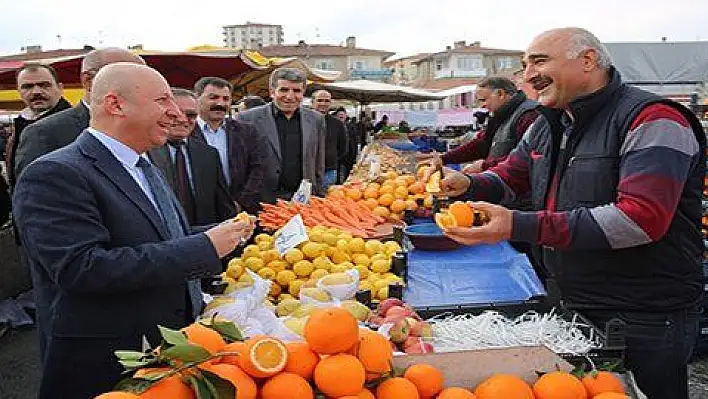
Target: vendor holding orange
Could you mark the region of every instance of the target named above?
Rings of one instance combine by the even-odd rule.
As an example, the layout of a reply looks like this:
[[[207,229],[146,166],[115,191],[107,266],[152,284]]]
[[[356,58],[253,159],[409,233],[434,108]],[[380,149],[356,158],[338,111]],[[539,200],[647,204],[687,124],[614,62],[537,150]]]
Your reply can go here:
[[[544,117],[538,119],[505,161],[482,173],[471,176],[449,171],[441,183],[443,190],[451,196],[465,195],[469,199],[497,202],[530,193],[535,211],[512,211],[500,206],[477,202],[474,207],[487,213],[491,221],[482,227],[447,229],[446,235],[459,242],[470,245],[508,240],[525,241],[543,247],[543,261],[558,285],[564,304],[579,310],[602,329],[609,320],[617,318],[624,323],[626,336],[626,366],[635,373],[639,387],[650,398],[688,398],[687,367],[698,329],[698,306],[703,290],[701,261],[704,245],[701,236],[701,199],[705,169],[705,133],[695,116],[681,105],[623,83],[604,45],[590,32],[576,27],[548,31],[535,38],[524,55],[525,79],[539,94],[539,103],[559,111],[560,129],[552,129]]]

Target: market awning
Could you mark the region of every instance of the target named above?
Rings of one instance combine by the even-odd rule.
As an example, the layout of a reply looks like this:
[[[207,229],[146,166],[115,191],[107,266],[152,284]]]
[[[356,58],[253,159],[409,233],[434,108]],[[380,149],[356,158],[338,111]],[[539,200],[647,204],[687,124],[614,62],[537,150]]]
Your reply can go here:
[[[343,99],[356,101],[362,104],[393,102],[413,102],[441,100],[446,97],[444,95],[415,88],[365,80],[357,80],[355,81],[350,81],[327,83],[315,83],[311,85],[308,91],[311,92],[315,90],[322,89],[329,91],[334,99]]]
[[[156,69],[164,76],[172,86],[191,88],[198,79],[205,76],[215,76],[230,80],[242,73],[255,69],[264,68],[266,66],[260,66],[243,52],[220,54],[205,54],[182,52],[139,52],[147,64]],[[80,84],[79,75],[83,55],[51,60],[33,60],[50,64],[56,69],[61,83],[65,85],[71,86]],[[10,69],[0,72],[0,89],[15,89],[15,69]]]
[[[256,95],[264,98],[269,96],[269,78],[271,73],[276,69],[282,67],[288,67],[300,69],[307,74],[308,81],[313,82],[334,82],[342,73],[338,71],[330,71],[315,69],[310,67],[301,59],[292,57],[288,58],[264,58],[260,54],[253,52],[247,52],[249,58],[256,60],[260,66],[265,66],[265,68],[253,69],[242,74],[231,80],[233,84],[236,98],[248,95]]]

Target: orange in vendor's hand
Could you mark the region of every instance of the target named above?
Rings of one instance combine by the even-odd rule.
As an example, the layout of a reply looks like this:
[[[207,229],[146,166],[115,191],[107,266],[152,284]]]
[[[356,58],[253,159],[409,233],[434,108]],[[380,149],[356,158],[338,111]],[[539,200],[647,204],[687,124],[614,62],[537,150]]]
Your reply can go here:
[[[466,203],[461,201],[457,201],[449,206],[448,211],[454,218],[457,226],[462,227],[472,227],[474,220],[474,212],[473,208]]]
[[[434,218],[436,223],[443,231],[448,229],[452,227],[457,227],[457,222],[454,216],[448,212],[441,212],[435,214]]]
[[[247,373],[251,376],[257,378],[263,378],[272,376],[278,373],[284,369],[287,363],[288,352],[285,344],[276,338],[265,336],[255,336],[246,341],[239,357],[239,366]]]
[[[587,374],[582,378],[582,382],[586,389],[590,397],[594,397],[599,394],[608,392],[621,393],[625,393],[624,388],[622,383],[618,377],[611,373],[606,371],[595,371]]]
[[[496,374],[479,384],[474,391],[475,396],[479,399],[507,399],[511,398],[518,399],[535,399],[534,393],[529,385],[519,377],[513,375],[503,374]]]
[[[349,311],[341,308],[328,308],[326,309],[317,310],[311,314],[305,325],[303,333],[305,339],[314,352],[322,354],[334,354],[344,352],[353,347],[358,341],[359,333],[359,329],[357,321]]]
[[[194,323],[182,329],[182,330],[186,335],[188,340],[195,344],[203,347],[212,355],[222,350],[226,343],[220,334],[214,330],[199,323]]]
[[[533,390],[536,399],[586,399],[588,395],[583,383],[576,377],[568,373],[558,371],[545,374],[539,378],[533,386]]]

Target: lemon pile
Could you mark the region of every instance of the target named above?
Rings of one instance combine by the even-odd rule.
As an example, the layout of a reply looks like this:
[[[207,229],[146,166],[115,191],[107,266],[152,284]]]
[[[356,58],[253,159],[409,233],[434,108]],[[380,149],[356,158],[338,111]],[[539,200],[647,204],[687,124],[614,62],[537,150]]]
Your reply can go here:
[[[360,277],[359,290],[371,290],[372,298],[381,300],[388,298],[388,285],[402,282],[401,278],[391,272],[392,256],[402,248],[396,241],[365,240],[335,228],[317,226],[307,229],[309,240],[288,251],[281,258],[274,246],[274,235],[260,234],[255,237],[255,243],[246,247],[240,257],[231,260],[222,278],[227,285],[226,294],[237,289],[250,286],[254,283],[252,277],[244,270],[249,269],[261,277],[276,282],[271,286],[270,299],[276,302],[299,297],[300,291],[303,287],[314,287],[316,281],[329,274],[341,273],[351,269],[357,269]]]
[[[345,197],[357,201],[368,208],[376,215],[395,220],[402,220],[405,210],[417,210],[417,200],[422,199],[424,208],[432,208],[433,198],[432,193],[427,193],[425,184],[417,180],[415,176],[407,174],[401,176],[392,171],[384,174],[375,182],[364,182],[352,183],[341,186],[331,186],[328,190],[328,197]]]

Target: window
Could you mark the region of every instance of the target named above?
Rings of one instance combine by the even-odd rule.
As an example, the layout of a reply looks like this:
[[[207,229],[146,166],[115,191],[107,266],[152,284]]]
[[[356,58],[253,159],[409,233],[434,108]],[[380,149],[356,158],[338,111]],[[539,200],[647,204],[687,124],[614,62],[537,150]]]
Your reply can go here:
[[[327,70],[334,70],[334,64],[333,60],[329,59],[323,59],[319,60],[316,60],[315,63],[314,67],[318,69]]]
[[[463,57],[457,57],[457,69],[462,70],[466,70],[468,71],[481,69],[483,68],[482,61],[481,57],[474,57],[467,56]]]
[[[510,57],[500,57],[496,59],[495,64],[497,70],[506,70],[513,69],[516,67],[516,63],[514,58]]]
[[[367,64],[365,60],[353,60],[351,63],[350,68],[353,69],[358,70],[367,69]]]

